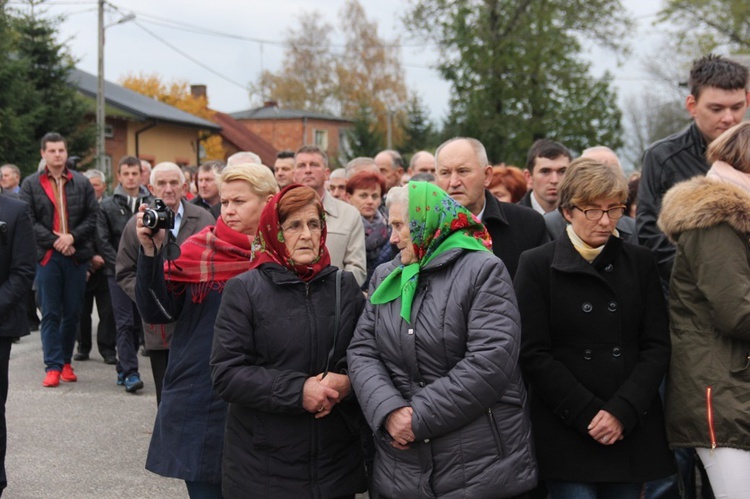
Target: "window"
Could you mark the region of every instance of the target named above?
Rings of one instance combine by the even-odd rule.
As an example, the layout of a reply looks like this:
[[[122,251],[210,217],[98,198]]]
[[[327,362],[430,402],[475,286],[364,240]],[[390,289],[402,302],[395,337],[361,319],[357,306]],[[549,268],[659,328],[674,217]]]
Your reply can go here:
[[[105,124],[104,129],[104,134],[105,138],[113,138],[114,136],[114,127],[110,124]]]
[[[314,142],[317,147],[326,152],[328,148],[328,134],[327,130],[314,130]]]

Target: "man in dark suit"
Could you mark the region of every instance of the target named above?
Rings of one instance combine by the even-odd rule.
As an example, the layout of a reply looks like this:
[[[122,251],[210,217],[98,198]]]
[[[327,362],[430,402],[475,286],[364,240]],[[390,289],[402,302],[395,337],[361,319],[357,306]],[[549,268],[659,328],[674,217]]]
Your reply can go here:
[[[563,178],[569,164],[573,160],[572,155],[568,149],[560,143],[547,139],[539,139],[533,143],[527,154],[526,170],[524,170],[524,175],[530,187],[528,192],[517,204],[533,209],[543,215],[556,210],[558,201],[557,194],[558,187]]]
[[[215,220],[209,211],[185,201],[183,197],[188,188],[182,170],[174,163],[164,162],[155,166],[151,173],[151,179],[148,189],[155,198],[162,199],[167,207],[174,213],[175,223],[172,233],[178,246],[189,237],[198,232],[206,226],[215,224]],[[131,217],[122,232],[116,259],[115,270],[117,283],[124,293],[130,298],[132,306],[135,307],[135,291],[136,267],[140,246],[136,232],[136,217]],[[146,349],[148,350],[157,394],[157,404],[160,400],[162,383],[167,364],[172,329],[171,325],[154,325],[144,324],[144,336]],[[129,341],[118,341],[118,384],[123,384],[128,392],[134,392],[144,387],[138,369],[137,351],[138,347],[138,324],[133,324]],[[137,379],[132,378],[135,373]],[[134,316],[138,317],[137,310]]]
[[[439,146],[436,152],[437,175],[437,184],[482,221],[488,230],[492,238],[494,254],[503,260],[512,279],[514,277],[520,255],[525,250],[536,247],[549,241],[543,217],[531,209],[513,204],[499,202],[487,189],[492,177],[492,168],[489,164],[484,146],[477,139],[460,137],[451,139]]]
[[[9,358],[13,339],[30,334],[24,298],[31,288],[36,269],[36,248],[32,222],[28,212],[28,205],[24,202],[5,195],[0,195],[0,410],[0,496],[7,483],[5,468],[5,460],[7,437],[5,413],[5,406],[8,390],[8,378]]]

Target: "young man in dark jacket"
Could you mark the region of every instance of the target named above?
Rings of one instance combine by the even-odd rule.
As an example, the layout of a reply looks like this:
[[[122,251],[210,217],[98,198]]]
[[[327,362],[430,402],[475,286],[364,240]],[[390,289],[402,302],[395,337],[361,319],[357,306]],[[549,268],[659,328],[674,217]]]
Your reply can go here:
[[[47,161],[43,170],[27,178],[22,185],[21,198],[29,204],[37,246],[37,284],[42,313],[41,336],[47,373],[42,386],[57,387],[60,381],[73,382],[77,380],[71,365],[77,327],[82,307],[88,263],[94,253],[92,242],[96,225],[98,206],[91,183],[81,174],[66,167],[67,156],[66,141],[59,133],[48,133],[41,139],[41,157]]]
[[[639,242],[654,252],[657,258],[661,278],[664,286],[668,285],[674,258],[675,249],[656,225],[663,195],[676,183],[697,176],[704,176],[710,167],[705,158],[706,145],[726,130],[741,122],[748,105],[748,69],[739,63],[710,54],[693,62],[689,78],[690,93],[686,99],[686,107],[694,120],[685,130],[658,141],[648,147],[643,156],[642,176],[639,187],[636,222]]]
[[[119,161],[117,176],[118,184],[112,196],[106,198],[102,201],[97,223],[97,239],[104,261],[115,321],[116,339],[119,353],[129,349],[118,347],[125,342],[132,341],[132,335],[137,333],[140,327],[140,320],[134,303],[117,283],[115,276],[115,267],[120,240],[124,229],[128,221],[137,211],[141,203],[151,203],[153,198],[147,189],[140,185],[142,167],[139,159],[132,156],[125,156]],[[122,373],[122,366],[118,366],[118,373]]]

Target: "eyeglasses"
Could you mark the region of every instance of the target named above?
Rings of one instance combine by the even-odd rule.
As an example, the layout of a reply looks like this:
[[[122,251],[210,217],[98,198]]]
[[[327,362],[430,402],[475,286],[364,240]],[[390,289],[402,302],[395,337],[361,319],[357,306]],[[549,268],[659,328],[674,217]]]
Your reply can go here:
[[[613,220],[617,220],[623,217],[625,213],[625,206],[620,206],[614,207],[607,210],[597,209],[582,209],[576,206],[573,206],[574,209],[578,209],[583,212],[587,220],[594,221],[599,221],[603,217],[605,213],[607,214],[609,219]]]
[[[290,222],[287,226],[282,226],[282,231],[286,233],[291,235],[295,235],[301,233],[305,225],[306,225],[310,233],[317,233],[321,232],[322,228],[322,224],[320,220],[316,219],[311,219],[305,223],[301,221],[294,221]]]

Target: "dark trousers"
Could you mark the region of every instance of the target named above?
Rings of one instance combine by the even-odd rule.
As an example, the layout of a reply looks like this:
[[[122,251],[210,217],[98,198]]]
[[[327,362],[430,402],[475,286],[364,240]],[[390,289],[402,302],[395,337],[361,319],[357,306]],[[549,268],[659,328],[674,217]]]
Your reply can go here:
[[[40,303],[42,312],[41,335],[46,370],[62,370],[63,365],[71,362],[86,283],[86,264],[77,264],[72,258],[55,251],[46,265],[37,264],[36,276]]]
[[[114,276],[108,276],[108,281],[115,325],[118,362],[116,368],[118,373],[122,373],[126,377],[132,374],[139,374],[138,367],[138,359],[137,355],[139,346],[140,320],[136,305],[117,283]]]
[[[168,363],[169,352],[168,348],[163,350],[148,350],[156,392],[157,406],[160,404],[163,384],[164,377]]]
[[[78,345],[77,352],[88,354],[92,351],[92,312],[95,299],[99,318],[99,323],[97,329],[97,348],[102,357],[114,356],[116,348],[115,326],[107,276],[103,269],[89,276],[86,288],[78,332],[76,338]]]
[[[7,483],[5,465],[5,461],[7,441],[7,432],[5,411],[5,407],[8,391],[8,380],[9,360],[13,338],[7,337],[0,337],[0,496]]]

